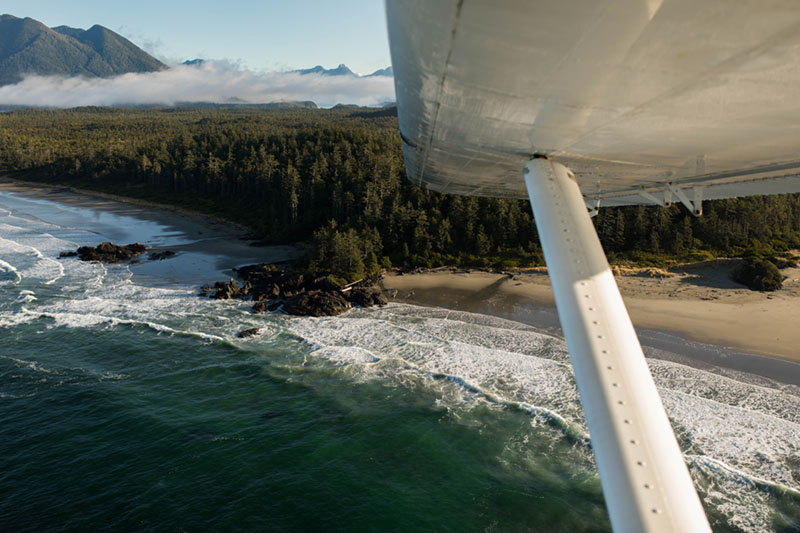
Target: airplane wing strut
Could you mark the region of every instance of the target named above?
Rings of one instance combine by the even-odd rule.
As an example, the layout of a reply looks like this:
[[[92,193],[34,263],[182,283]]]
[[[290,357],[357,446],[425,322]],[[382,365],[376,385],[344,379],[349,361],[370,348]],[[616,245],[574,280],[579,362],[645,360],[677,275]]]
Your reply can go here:
[[[561,164],[544,158],[534,158],[524,168],[524,180],[529,193],[563,331],[567,342],[612,525],[618,531],[709,531],[708,523],[647,365],[639,342],[573,174]]]
[[[600,206],[681,204],[700,217],[704,200],[800,192],[800,23],[800,4],[795,0],[500,0],[385,0],[401,136],[408,178],[418,185],[443,193],[530,199],[587,420],[612,525],[616,531],[709,531],[708,525],[607,262],[589,218]]]

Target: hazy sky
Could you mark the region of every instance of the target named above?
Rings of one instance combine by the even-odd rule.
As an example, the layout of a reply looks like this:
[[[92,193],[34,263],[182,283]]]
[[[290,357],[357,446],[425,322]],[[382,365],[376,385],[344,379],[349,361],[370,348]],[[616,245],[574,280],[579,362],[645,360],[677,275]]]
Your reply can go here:
[[[0,4],[0,14],[6,13],[19,17],[32,17],[51,27],[64,25],[86,29],[95,24],[99,24],[123,35],[153,55],[169,63],[198,58],[231,60],[253,70],[283,70],[308,67],[321,64],[329,69],[343,62],[356,72],[368,73],[390,65],[383,0],[145,0],[129,1],[107,0],[3,0]]]

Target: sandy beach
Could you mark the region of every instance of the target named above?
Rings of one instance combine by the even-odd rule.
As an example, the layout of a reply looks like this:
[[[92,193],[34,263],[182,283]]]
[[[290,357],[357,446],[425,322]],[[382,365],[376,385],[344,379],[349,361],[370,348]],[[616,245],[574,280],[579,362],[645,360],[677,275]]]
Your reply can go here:
[[[275,504],[270,517],[312,493],[310,508],[318,508],[320,480],[307,472],[329,472],[332,514],[341,512],[341,494],[354,494],[353,508],[363,508],[363,494],[389,480],[391,486],[373,499],[376,505],[425,485],[403,513],[417,520],[419,505],[447,478],[446,501],[480,487],[454,515],[462,516],[496,486],[510,492],[512,505],[531,510],[552,492],[557,514],[580,513],[583,499],[602,506],[579,401],[545,273],[534,270],[510,274],[438,272],[385,278],[396,300],[422,304],[351,310],[337,317],[299,317],[250,311],[251,303],[199,298],[198,285],[229,277],[233,266],[286,259],[292,248],[261,246],[239,228],[204,217],[46,188],[4,189],[0,184],[0,345],[2,417],[9,427],[2,452],[11,459],[7,486],[29,506],[12,505],[19,523],[40,515],[42,501],[52,502],[53,523],[62,523],[62,509],[86,509],[95,516],[110,506],[146,508],[152,491],[177,464],[186,475],[163,490],[182,495],[205,483],[215,501],[251,501],[252,507],[237,509],[241,517],[257,515],[265,500]],[[728,508],[743,531],[769,531],[774,513],[795,512],[797,479],[799,364],[776,358],[756,356],[654,330],[638,330],[663,401],[692,466],[697,464],[704,502],[719,516]],[[651,292],[670,304],[731,306],[793,301],[794,281],[772,298],[730,286],[700,270],[659,278],[640,272],[620,278],[628,294],[648,305]],[[162,261],[140,256],[138,263],[104,264],[59,257],[61,252],[109,240],[119,243],[142,242],[155,249],[176,252]],[[189,496],[171,522],[180,527],[206,505]],[[81,507],[84,494],[97,495],[99,481],[111,487],[96,506]],[[241,477],[215,476],[215,464],[239,464]],[[598,521],[595,515],[571,529],[588,530]],[[307,480],[288,493],[285,479]],[[364,483],[340,485],[355,473]],[[531,528],[527,519],[504,529]],[[49,478],[34,475],[45,464]],[[43,520],[26,529],[48,529]],[[374,462],[363,459],[381,448]],[[438,502],[427,514],[439,516]],[[475,524],[469,516],[462,530]],[[101,522],[114,523],[110,513]]]
[[[729,272],[734,261],[719,260],[677,267],[668,272],[643,269],[617,269],[617,281],[642,341],[675,352],[680,339],[672,335],[666,342],[657,332],[664,331],[676,333],[692,340],[727,349],[718,352],[695,347],[688,356],[689,362],[722,366],[773,377],[792,376],[791,382],[800,380],[800,269],[784,269],[784,288],[774,293],[753,292],[731,281]],[[142,242],[156,251],[173,250],[177,255],[165,261],[142,261],[131,269],[135,277],[145,282],[160,283],[176,280],[197,286],[232,275],[231,267],[261,262],[277,262],[292,259],[303,252],[298,246],[256,246],[245,229],[216,218],[148,203],[130,202],[124,198],[1,179],[0,192],[30,213],[66,227],[91,227],[98,241],[109,240],[119,243]],[[546,269],[529,269],[503,273],[443,269],[417,274],[388,273],[381,284],[394,301],[493,315],[526,323],[560,334],[559,325]],[[738,358],[731,354],[740,349]]]
[[[635,326],[644,329],[676,332],[696,341],[738,349],[747,352],[798,363],[800,356],[800,268],[784,269],[784,287],[778,291],[770,293],[752,291],[732,281],[729,272],[736,260],[715,260],[662,271],[647,269],[617,269],[617,282]],[[390,274],[383,281],[383,286],[395,300],[423,304],[431,304],[458,309],[488,312],[502,316],[519,318],[519,308],[538,310],[538,320],[557,328],[553,298],[546,269],[531,269],[502,274],[476,271],[470,272],[447,270],[405,275]]]
[[[233,267],[264,262],[279,262],[291,260],[304,252],[300,246],[263,246],[261,242],[253,239],[246,228],[215,217],[182,209],[100,193],[29,183],[0,177],[0,200],[13,211],[18,209],[32,216],[63,227],[87,229],[96,235],[96,240],[74,244],[95,246],[103,241],[125,244],[140,242],[148,246],[148,252],[173,251],[175,255],[166,260],[148,261],[145,255],[130,268],[136,280],[154,284],[180,282],[198,286],[231,277]]]

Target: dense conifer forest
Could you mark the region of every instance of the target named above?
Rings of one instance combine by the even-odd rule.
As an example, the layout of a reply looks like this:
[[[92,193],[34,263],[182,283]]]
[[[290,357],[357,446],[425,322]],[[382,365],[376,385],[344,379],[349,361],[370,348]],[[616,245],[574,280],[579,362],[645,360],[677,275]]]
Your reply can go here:
[[[388,266],[527,266],[543,264],[533,218],[526,201],[440,195],[417,187],[406,180],[396,119],[389,113],[342,106],[330,110],[294,109],[289,110],[181,108],[149,109],[84,108],[69,110],[24,110],[0,113],[0,172],[8,176],[130,196],[212,213],[249,226],[259,238],[271,243],[308,242],[310,270],[331,273],[350,280]],[[594,220],[603,244],[611,260],[661,266],[673,262],[702,259],[720,255],[765,255],[800,246],[800,198],[798,194],[705,202],[705,215],[697,220],[678,204],[666,209],[651,207],[604,208]]]

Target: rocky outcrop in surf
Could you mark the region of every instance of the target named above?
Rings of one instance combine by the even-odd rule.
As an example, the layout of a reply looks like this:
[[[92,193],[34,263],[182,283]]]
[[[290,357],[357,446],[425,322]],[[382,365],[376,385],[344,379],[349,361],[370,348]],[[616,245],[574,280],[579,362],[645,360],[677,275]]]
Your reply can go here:
[[[234,270],[243,284],[232,278],[228,281],[218,281],[212,286],[204,286],[200,293],[216,299],[238,299],[254,301],[253,313],[262,313],[282,309],[288,314],[306,316],[333,316],[343,313],[354,305],[365,307],[384,305],[389,302],[375,284],[380,277],[368,278],[349,285],[341,286],[328,277],[313,278],[299,272],[284,270],[269,264],[245,266]]]
[[[120,245],[109,242],[104,242],[95,247],[84,246],[77,249],[77,251],[63,251],[59,253],[59,259],[73,257],[77,257],[84,261],[112,263],[127,261],[141,255],[149,249],[146,245],[139,243]],[[178,254],[171,250],[151,250],[146,259],[153,261],[159,261],[171,258]]]
[[[258,328],[251,328],[242,331],[237,334],[238,339],[239,338],[247,338],[259,335],[260,333],[260,329]]]
[[[129,260],[143,253],[147,250],[146,246],[140,243],[124,245],[119,245],[109,242],[104,242],[95,247],[85,246],[78,248],[77,255],[82,261],[95,261],[111,263]]]
[[[312,290],[310,291],[302,292],[291,297],[284,303],[283,308],[288,314],[303,316],[334,316],[342,313],[351,308],[351,304],[340,291],[328,291]]]

